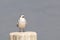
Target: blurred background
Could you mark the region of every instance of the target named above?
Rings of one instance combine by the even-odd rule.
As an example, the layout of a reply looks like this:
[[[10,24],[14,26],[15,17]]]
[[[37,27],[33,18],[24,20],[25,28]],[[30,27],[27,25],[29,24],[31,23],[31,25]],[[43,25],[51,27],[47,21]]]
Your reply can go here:
[[[26,28],[24,29],[27,31],[33,31],[37,32],[38,36],[38,40],[60,40],[60,0],[0,0],[0,40],[9,40],[9,34],[10,32],[14,32],[19,31],[17,27],[16,26],[17,21],[20,15],[24,14],[26,19],[27,19],[28,24]],[[25,13],[22,13],[23,12]]]

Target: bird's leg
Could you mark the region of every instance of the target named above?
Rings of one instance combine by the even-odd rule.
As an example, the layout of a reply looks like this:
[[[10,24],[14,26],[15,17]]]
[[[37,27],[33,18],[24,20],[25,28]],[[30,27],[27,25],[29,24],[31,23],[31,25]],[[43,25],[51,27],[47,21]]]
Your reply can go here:
[[[23,31],[24,32],[25,32],[24,28]]]
[[[24,30],[25,29],[21,28],[20,27],[19,32],[24,32]]]

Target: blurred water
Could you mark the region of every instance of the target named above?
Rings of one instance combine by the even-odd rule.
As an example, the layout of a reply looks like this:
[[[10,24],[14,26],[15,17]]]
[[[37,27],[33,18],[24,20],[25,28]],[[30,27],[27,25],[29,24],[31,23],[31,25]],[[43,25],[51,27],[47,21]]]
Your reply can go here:
[[[16,26],[17,20],[22,13],[21,12],[23,11],[26,18],[28,22],[28,24],[26,28],[25,27],[26,32],[27,30],[30,31],[36,31],[38,34],[38,40],[60,40],[60,0],[0,0],[0,40],[9,40],[9,33],[12,32],[18,31],[18,28]],[[21,10],[20,11],[20,12],[17,11]]]

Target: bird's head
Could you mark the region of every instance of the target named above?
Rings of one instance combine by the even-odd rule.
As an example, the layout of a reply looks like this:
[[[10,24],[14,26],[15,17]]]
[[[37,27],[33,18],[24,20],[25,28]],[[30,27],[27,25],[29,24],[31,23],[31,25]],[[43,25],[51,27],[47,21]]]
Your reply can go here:
[[[24,18],[24,15],[21,15],[21,18]]]

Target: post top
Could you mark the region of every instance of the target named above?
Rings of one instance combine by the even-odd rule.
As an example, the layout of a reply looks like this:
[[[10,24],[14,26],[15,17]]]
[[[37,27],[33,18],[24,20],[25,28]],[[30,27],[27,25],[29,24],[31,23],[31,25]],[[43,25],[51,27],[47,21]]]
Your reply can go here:
[[[35,32],[29,31],[27,32],[11,32],[10,35],[26,35],[24,34],[31,35],[37,35],[37,33]]]

